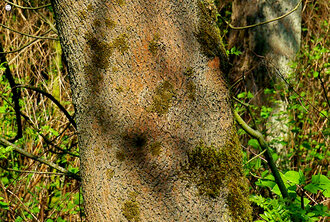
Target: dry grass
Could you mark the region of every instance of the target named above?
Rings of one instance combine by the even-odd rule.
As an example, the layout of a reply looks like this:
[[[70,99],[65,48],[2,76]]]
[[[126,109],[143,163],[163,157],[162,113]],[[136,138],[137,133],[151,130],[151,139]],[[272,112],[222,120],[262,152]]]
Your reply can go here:
[[[306,99],[305,106],[309,113],[305,116],[306,121],[300,126],[302,138],[293,137],[294,141],[293,146],[305,140],[314,141],[315,144],[325,144],[325,147],[329,147],[329,131],[329,120],[319,113],[321,111],[330,111],[330,106],[329,101],[330,97],[329,84],[330,86],[329,59],[330,55],[329,50],[330,46],[329,29],[330,14],[329,13],[329,4],[327,0],[308,0],[304,2],[302,24],[303,29],[302,38],[301,56],[298,61],[295,76],[296,85],[294,89],[300,94],[304,92],[306,95],[302,100]],[[313,169],[310,172],[311,174],[322,173],[326,175],[329,169],[329,159],[326,158],[321,161],[316,158],[307,162],[297,161],[305,166],[296,165],[291,167],[298,169],[302,167]],[[319,78],[312,77],[315,71],[319,72]],[[326,150],[317,150],[322,153],[327,157]],[[305,153],[301,157],[302,159],[309,154]],[[307,151],[312,153],[312,150]],[[324,52],[321,52],[322,48]]]
[[[79,184],[75,181],[67,178],[62,175],[55,175],[7,171],[0,169],[1,177],[7,177],[10,181],[0,180],[0,196],[4,198],[6,202],[10,204],[9,210],[0,209],[0,217],[4,221],[14,221],[21,217],[23,221],[44,221],[48,218],[55,219],[61,217],[67,221],[80,221],[79,213],[72,211],[77,209],[77,203],[75,209],[67,210],[79,191]],[[46,97],[31,90],[21,89],[21,112],[28,118],[23,118],[24,136],[20,145],[27,151],[37,156],[43,157],[65,167],[70,166],[79,167],[78,157],[58,153],[62,153],[52,145],[59,146],[63,149],[67,149],[77,154],[77,145],[75,132],[72,126],[68,127],[68,120],[54,104]],[[6,58],[16,82],[22,85],[31,85],[51,93],[72,115],[74,110],[72,105],[67,72],[61,61],[61,52],[59,41],[44,39],[38,39],[29,46],[19,52],[7,54]],[[5,2],[0,1],[0,23],[20,32],[36,36],[40,36],[50,30],[46,37],[57,38],[56,30],[51,29],[54,22],[52,14],[48,8],[39,9],[38,13],[34,10],[24,10],[14,7],[8,12],[4,10]],[[3,166],[13,169],[41,172],[54,172],[50,167],[17,154],[8,155],[7,163]],[[5,51],[11,51],[20,48],[35,39],[16,33],[0,26],[0,37]],[[15,121],[5,121],[1,121],[1,137],[7,137],[12,131],[16,132]],[[10,88],[8,83],[1,85],[0,105],[3,105],[4,101],[10,99],[4,95],[10,92]],[[13,120],[13,109],[8,113],[0,113],[1,119]],[[34,6],[43,5],[49,1],[34,1]],[[55,136],[48,127],[62,134]],[[23,1],[19,0],[16,4],[27,6]],[[53,145],[47,143],[41,135],[46,137]]]

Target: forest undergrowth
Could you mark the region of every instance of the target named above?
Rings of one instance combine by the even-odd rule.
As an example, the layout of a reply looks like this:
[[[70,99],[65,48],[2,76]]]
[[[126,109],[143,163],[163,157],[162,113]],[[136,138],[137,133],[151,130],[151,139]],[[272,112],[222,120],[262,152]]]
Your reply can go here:
[[[5,221],[84,221],[83,201],[80,190],[80,182],[48,166],[14,151],[16,146],[37,157],[41,157],[60,166],[73,174],[79,174],[79,150],[75,128],[54,102],[55,99],[74,117],[74,110],[71,99],[71,94],[67,69],[62,59],[61,49],[54,23],[53,13],[49,1],[33,0],[35,1],[16,0],[10,11],[5,10],[6,1],[0,1],[0,41],[5,54],[0,54],[7,62],[0,65],[0,136],[1,140],[0,151],[0,217]],[[296,202],[289,207],[281,197],[275,182],[260,151],[258,142],[238,127],[244,155],[244,167],[246,175],[250,182],[251,201],[254,207],[254,219],[262,221],[289,221],[292,215],[304,214],[300,221],[326,221],[330,207],[329,158],[329,136],[330,132],[329,121],[329,85],[330,81],[329,58],[329,3],[325,0],[304,0],[302,16],[302,43],[300,51],[292,65],[294,72],[286,79],[288,87],[284,90],[275,86],[270,89],[263,89],[271,103],[275,103],[278,95],[287,100],[288,106],[290,137],[285,141],[277,141],[285,147],[284,153],[273,153],[291,196]],[[273,107],[249,105],[249,109],[237,102],[235,108],[251,126],[264,125],[271,112]],[[18,134],[17,113],[13,91],[17,92],[20,110],[22,137],[14,141]],[[254,95],[247,91],[240,91],[235,97],[242,102],[249,104],[254,99]],[[230,2],[221,9],[223,14],[230,19]],[[239,49],[233,48],[227,50],[229,56],[240,56]],[[223,38],[228,39],[229,27],[223,25]],[[3,140],[8,142],[5,146]],[[13,77],[12,82],[8,78]]]

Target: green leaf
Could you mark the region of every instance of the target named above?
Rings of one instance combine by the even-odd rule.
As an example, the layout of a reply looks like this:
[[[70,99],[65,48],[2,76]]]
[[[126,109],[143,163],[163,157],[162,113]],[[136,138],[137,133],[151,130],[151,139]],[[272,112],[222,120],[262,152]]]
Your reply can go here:
[[[277,184],[273,187],[272,192],[274,193],[278,195],[278,196],[282,196],[281,192]]]
[[[316,194],[318,191],[318,186],[317,186],[314,184],[311,183],[307,185],[303,188],[306,190],[314,194]]]
[[[256,183],[256,185],[263,187],[269,187],[271,190],[276,184],[274,181],[270,180],[259,179]]]
[[[259,144],[258,140],[254,139],[250,139],[248,142],[248,145],[252,146],[253,148],[258,149],[260,145]]]
[[[246,96],[246,92],[241,92],[243,93],[239,93],[237,96],[237,98],[242,99],[240,98],[245,98]]]
[[[323,117],[328,117],[328,112],[326,110],[322,110],[321,112],[320,110],[320,116]]]
[[[299,184],[300,179],[300,175],[299,172],[295,171],[289,171],[285,173],[285,177],[286,181],[284,181],[290,184],[288,185],[295,185]]]
[[[5,202],[1,201],[0,202],[0,209],[4,209],[8,210],[9,208],[9,204]]]
[[[249,99],[251,99],[255,96],[249,91],[247,95],[248,100]]]
[[[327,198],[330,197],[330,181],[326,176],[322,175],[320,177],[320,182],[319,186],[322,190],[323,191],[323,195]]]
[[[305,184],[306,178],[302,170],[299,169],[299,183],[300,185]]]
[[[319,72],[315,71],[313,73],[313,77],[316,78],[319,76]]]

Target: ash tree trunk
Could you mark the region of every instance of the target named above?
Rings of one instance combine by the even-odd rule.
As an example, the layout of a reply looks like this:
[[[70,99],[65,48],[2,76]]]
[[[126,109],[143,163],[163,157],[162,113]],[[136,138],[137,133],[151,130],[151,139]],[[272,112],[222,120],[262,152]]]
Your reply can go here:
[[[238,143],[223,75],[226,68],[226,59],[216,25],[216,8],[213,1],[163,0],[126,1],[122,0],[52,0],[56,21],[64,54],[68,63],[73,99],[75,105],[81,155],[81,176],[86,213],[89,221],[249,221],[251,212],[247,197],[247,187],[241,167],[241,151]]]
[[[282,151],[283,147],[280,142],[288,140],[288,122],[287,105],[285,98],[278,96],[275,104],[266,103],[268,95],[263,94],[263,90],[266,88],[274,89],[274,85],[278,89],[285,90],[287,87],[284,80],[292,70],[289,65],[294,59],[300,48],[301,38],[301,0],[271,0],[267,1],[255,0],[234,0],[232,7],[232,20],[234,26],[244,26],[256,24],[274,19],[287,14],[289,14],[283,18],[267,24],[244,30],[235,30],[230,33],[229,47],[235,46],[243,51],[243,55],[238,59],[234,63],[231,76],[237,79],[242,79],[246,90],[253,92],[256,96],[255,104],[260,105],[272,106],[273,110],[266,127],[269,141],[274,140],[279,151]]]

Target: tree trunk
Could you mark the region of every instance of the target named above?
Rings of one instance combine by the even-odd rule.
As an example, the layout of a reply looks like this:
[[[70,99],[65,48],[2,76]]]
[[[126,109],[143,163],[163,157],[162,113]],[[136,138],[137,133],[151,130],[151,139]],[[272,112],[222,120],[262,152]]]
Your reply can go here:
[[[88,220],[93,221],[249,221],[251,212],[247,199],[247,188],[241,166],[241,151],[237,140],[226,87],[221,73],[227,63],[216,24],[216,11],[213,1],[163,0],[128,1],[120,0],[113,1],[91,0],[53,0],[58,30],[64,54],[68,63],[79,137],[79,145],[81,154],[81,171],[84,201]]]
[[[231,30],[229,47],[235,46],[243,51],[243,55],[234,62],[232,73],[230,76],[234,76],[234,82],[240,79],[244,79],[243,83],[247,90],[253,92],[256,96],[256,105],[270,105],[265,102],[267,95],[262,94],[265,88],[274,88],[275,84],[278,88],[286,89],[286,83],[282,80],[287,78],[289,73],[292,72],[290,65],[300,48],[301,36],[301,4],[295,11],[283,18],[267,24],[262,25],[242,31],[243,30]],[[244,26],[261,23],[282,16],[296,8],[301,0],[283,0],[279,1],[275,0],[262,1],[258,0],[249,1],[245,0],[235,0],[233,3],[232,21],[234,26]],[[287,105],[284,98],[278,97],[278,102],[273,104],[273,111],[267,125],[269,140],[276,138],[279,140],[287,140],[288,129],[287,124],[288,117],[286,113],[285,114]],[[276,144],[277,148],[282,148],[281,144]]]

